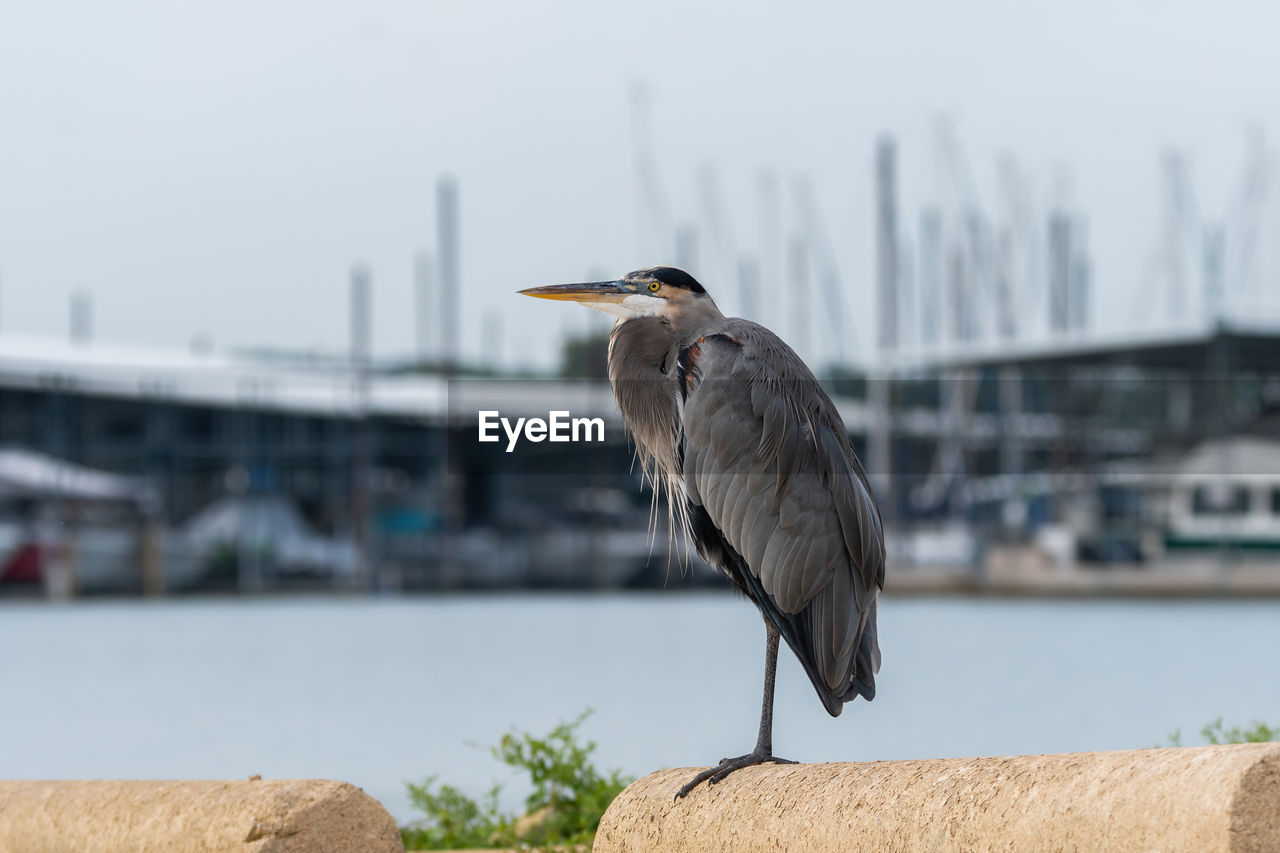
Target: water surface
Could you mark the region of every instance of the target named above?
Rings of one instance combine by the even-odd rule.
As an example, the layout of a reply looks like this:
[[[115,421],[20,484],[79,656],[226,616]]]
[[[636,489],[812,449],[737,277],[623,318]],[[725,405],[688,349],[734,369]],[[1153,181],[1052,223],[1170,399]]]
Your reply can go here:
[[[478,794],[506,774],[483,749],[513,725],[539,734],[588,706],[596,710],[584,731],[599,743],[600,764],[638,775],[660,767],[704,764],[751,749],[758,721],[764,630],[752,606],[726,593],[687,595],[464,596],[416,599],[281,599],[0,604],[0,778],[165,778],[324,777],[350,781],[382,800],[400,820],[411,818],[402,782],[433,774]],[[1257,718],[1280,723],[1280,602],[1062,601],[889,598],[879,608],[884,663],[874,703],[852,702],[839,719],[828,717],[794,659],[785,648],[780,661],[774,742],[778,754],[803,761],[865,760],[1151,747],[1179,727],[1192,743],[1200,726],[1218,716],[1241,726]]]

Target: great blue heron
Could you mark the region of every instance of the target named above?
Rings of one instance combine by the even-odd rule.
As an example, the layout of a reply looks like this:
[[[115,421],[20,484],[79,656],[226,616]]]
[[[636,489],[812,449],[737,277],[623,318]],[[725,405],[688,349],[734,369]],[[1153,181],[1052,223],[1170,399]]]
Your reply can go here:
[[[614,395],[646,468],[700,554],[759,607],[766,625],[765,679],[760,726],[755,749],[700,773],[676,794],[682,797],[704,780],[715,784],[737,769],[767,762],[792,763],[772,755],[772,711],[779,636],[786,639],[832,717],[856,696],[873,699],[880,660],[876,624],[877,593],[884,581],[883,528],[866,473],[856,457],[835,406],[798,355],[771,331],[751,321],[725,317],[702,286],[684,270],[660,266],[634,271],[615,281],[535,287],[520,292],[540,298],[576,301],[616,317],[609,345],[608,372]]]

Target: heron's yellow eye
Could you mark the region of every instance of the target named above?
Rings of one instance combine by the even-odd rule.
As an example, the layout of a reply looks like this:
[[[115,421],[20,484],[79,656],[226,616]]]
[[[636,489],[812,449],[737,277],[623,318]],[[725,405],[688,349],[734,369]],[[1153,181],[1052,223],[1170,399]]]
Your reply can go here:
[[[648,288],[651,292],[657,292],[660,288],[661,284],[657,281],[653,281],[649,283]]]

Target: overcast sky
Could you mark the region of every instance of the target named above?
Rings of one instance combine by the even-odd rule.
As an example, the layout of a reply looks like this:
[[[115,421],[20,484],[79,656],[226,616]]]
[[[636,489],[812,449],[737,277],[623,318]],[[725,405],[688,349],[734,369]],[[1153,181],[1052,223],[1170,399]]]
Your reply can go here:
[[[435,241],[434,192],[440,174],[456,175],[462,196],[463,347],[477,353],[487,318],[500,318],[506,363],[550,364],[553,336],[587,328],[589,311],[514,297],[520,287],[616,273],[663,260],[638,208],[630,90],[641,81],[651,94],[650,140],[677,220],[701,221],[695,171],[708,162],[719,171],[738,245],[750,249],[759,233],[756,186],[760,169],[813,179],[848,289],[842,305],[863,348],[873,339],[871,165],[875,137],[888,131],[900,140],[905,231],[911,237],[921,204],[943,186],[934,129],[939,115],[950,115],[976,176],[983,205],[999,214],[996,155],[1012,151],[1024,168],[1037,205],[1064,200],[1088,213],[1095,268],[1094,321],[1108,330],[1141,320],[1147,298],[1136,288],[1157,239],[1161,207],[1159,152],[1168,145],[1186,150],[1204,216],[1221,216],[1241,176],[1247,126],[1276,132],[1280,117],[1279,14],[1271,3],[1074,2],[777,3],[435,2],[91,2],[11,3],[0,18],[0,330],[66,335],[68,295],[78,287],[93,291],[97,339],[184,346],[199,333],[222,345],[338,348],[346,344],[347,271],[359,260],[373,269],[377,353],[404,353],[413,349],[412,257]],[[712,249],[703,235],[705,285],[716,294]],[[789,203],[780,217],[786,231],[796,227]]]

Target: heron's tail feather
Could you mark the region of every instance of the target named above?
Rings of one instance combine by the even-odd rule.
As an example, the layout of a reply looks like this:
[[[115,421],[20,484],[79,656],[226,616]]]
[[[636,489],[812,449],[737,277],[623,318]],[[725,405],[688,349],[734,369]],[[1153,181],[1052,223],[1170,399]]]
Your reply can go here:
[[[847,702],[851,701],[858,696],[862,696],[865,700],[870,701],[874,699],[876,690],[873,676],[867,675],[864,680],[860,676],[855,676],[848,691],[844,694],[843,702]]]

